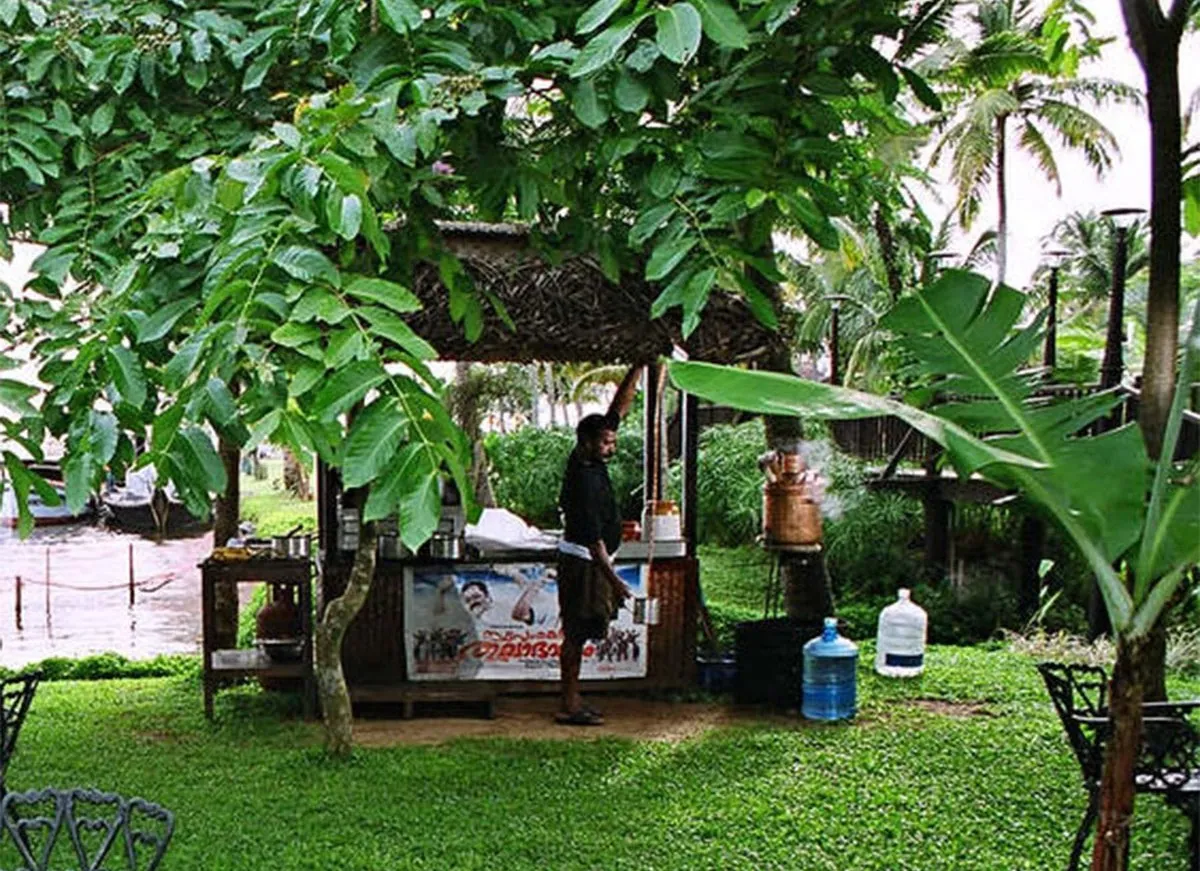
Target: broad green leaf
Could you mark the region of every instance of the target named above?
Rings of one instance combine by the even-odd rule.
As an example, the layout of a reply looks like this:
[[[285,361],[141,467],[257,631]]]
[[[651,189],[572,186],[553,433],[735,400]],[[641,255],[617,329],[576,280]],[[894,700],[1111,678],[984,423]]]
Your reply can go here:
[[[152,426],[151,447],[155,453],[162,453],[167,451],[179,430],[186,408],[183,403],[176,403],[160,413],[155,418]]]
[[[919,101],[928,108],[939,113],[943,108],[941,99],[920,74],[907,67],[900,67],[900,72]]]
[[[98,465],[102,466],[108,463],[115,454],[119,439],[117,427],[117,421],[114,415],[108,412],[93,411],[90,416],[90,432],[91,454]]]
[[[0,405],[8,408],[22,416],[33,416],[37,414],[37,409],[29,402],[38,392],[37,388],[27,384],[10,379],[0,379]]]
[[[140,365],[135,359],[129,349],[121,345],[114,345],[107,350],[106,355],[109,365],[109,371],[118,392],[123,400],[132,406],[139,407],[143,405],[147,397],[145,377]]]
[[[406,314],[418,311],[423,307],[418,297],[408,289],[401,285],[384,279],[367,277],[357,277],[350,280],[345,287],[346,293],[364,301],[378,303],[400,314]]]
[[[98,107],[93,113],[89,122],[89,128],[94,136],[102,137],[108,133],[112,126],[115,117],[116,107],[116,100],[109,100]]]
[[[724,0],[691,0],[701,16],[704,34],[713,41],[728,48],[741,49],[747,48],[749,43],[749,33],[735,10]]]
[[[380,18],[384,24],[397,33],[402,35],[420,28],[423,22],[420,6],[410,0],[380,0],[379,5]]]
[[[342,476],[346,487],[358,487],[373,482],[382,473],[393,458],[407,430],[407,418],[393,397],[383,397],[374,401],[355,417],[346,441],[342,465]]]
[[[643,13],[625,19],[609,27],[590,40],[582,49],[570,68],[570,77],[575,78],[582,78],[604,67],[614,59],[633,34],[639,24],[650,13]]]
[[[604,124],[608,117],[608,113],[600,103],[594,82],[590,80],[585,80],[577,85],[573,90],[571,101],[572,109],[577,117],[585,126],[595,129]]]
[[[342,238],[349,240],[357,237],[362,221],[362,202],[356,194],[347,194],[341,200],[340,221],[337,231]]]
[[[619,9],[625,4],[628,0],[599,0],[583,12],[577,23],[576,33],[581,35],[589,33],[601,26]]]
[[[227,479],[223,464],[208,435],[202,430],[196,427],[189,426],[180,430],[181,439],[177,439],[178,455],[183,461],[179,464],[184,475],[193,485],[210,493],[223,493],[226,487]]]
[[[330,338],[325,355],[325,364],[328,369],[335,370],[360,356],[365,348],[362,334],[356,327],[351,326],[335,332]]]
[[[314,412],[321,421],[331,421],[339,415],[347,411],[372,389],[382,383],[388,376],[376,361],[355,361],[335,373],[324,384],[313,399]]]
[[[63,467],[65,486],[66,501],[68,509],[74,513],[82,512],[87,505],[92,492],[93,462],[89,455],[81,453],[74,453],[67,457]]]
[[[292,322],[288,322],[272,332],[270,336],[271,341],[285,347],[297,348],[320,337],[320,329],[312,325]]]
[[[237,402],[226,383],[219,378],[213,377],[206,382],[207,406],[213,423],[220,427],[226,427],[234,423],[238,417]]]
[[[292,369],[288,386],[288,396],[293,397],[299,397],[304,395],[324,379],[327,370],[323,364],[307,360]]]
[[[646,265],[645,274],[646,279],[652,281],[659,281],[669,275],[682,260],[699,242],[699,238],[695,236],[686,236],[681,238],[660,243],[653,251]]]
[[[283,411],[279,409],[273,409],[253,424],[248,439],[243,447],[248,450],[256,447],[261,444],[275,432],[283,415]]]
[[[640,245],[658,231],[677,210],[675,203],[667,201],[656,205],[641,212],[630,231],[630,242],[634,245]]]
[[[314,249],[301,246],[287,246],[275,252],[271,260],[291,277],[307,282],[323,280],[337,288],[340,284],[340,278],[337,268],[325,255]]]
[[[194,297],[177,300],[167,304],[152,312],[146,321],[142,323],[137,332],[137,340],[139,344],[156,341],[164,337],[182,316],[197,306],[199,301]]]
[[[438,470],[427,447],[418,445],[416,450],[400,457],[398,513],[401,539],[408,548],[415,550],[429,538],[437,527],[441,512]]]
[[[696,53],[700,44],[702,28],[702,19],[694,6],[687,2],[681,2],[655,12],[656,32],[656,43],[664,56],[677,64],[683,65]]]
[[[376,307],[364,307],[360,312],[370,324],[370,332],[378,338],[396,345],[403,349],[417,359],[422,361],[436,359],[438,355],[436,349],[414,332],[410,326],[392,312]]]
[[[191,336],[179,346],[165,368],[163,378],[165,386],[172,389],[178,389],[192,372],[207,342],[208,333],[196,333]]]
[[[615,104],[621,111],[636,114],[641,112],[649,102],[650,94],[649,88],[622,66],[618,73],[613,92],[613,99]]]
[[[325,172],[338,186],[343,192],[352,193],[365,198],[367,194],[368,177],[365,172],[334,152],[326,151],[317,156],[317,162]]]

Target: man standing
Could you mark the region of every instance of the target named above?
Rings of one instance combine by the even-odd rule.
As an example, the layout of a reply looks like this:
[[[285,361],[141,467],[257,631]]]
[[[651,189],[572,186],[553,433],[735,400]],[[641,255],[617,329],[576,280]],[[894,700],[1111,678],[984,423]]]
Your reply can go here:
[[[585,415],[577,424],[577,443],[567,462],[559,502],[564,518],[564,533],[559,545],[557,582],[563,639],[560,648],[562,691],[562,709],[555,719],[565,725],[603,725],[603,717],[583,705],[579,684],[583,646],[589,639],[603,639],[621,601],[630,596],[630,591],[613,569],[612,557],[621,542],[621,520],[606,465],[616,453],[616,430],[631,405],[641,367],[636,365],[625,375],[606,414]]]

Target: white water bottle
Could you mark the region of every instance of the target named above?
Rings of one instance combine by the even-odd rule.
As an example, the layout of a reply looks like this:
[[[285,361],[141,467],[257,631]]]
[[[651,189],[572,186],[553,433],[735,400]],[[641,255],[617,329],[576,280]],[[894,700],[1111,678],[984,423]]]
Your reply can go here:
[[[882,675],[892,677],[909,677],[918,675],[923,671],[927,626],[927,613],[910,600],[910,590],[902,588],[897,601],[880,612],[878,623],[875,671]]]

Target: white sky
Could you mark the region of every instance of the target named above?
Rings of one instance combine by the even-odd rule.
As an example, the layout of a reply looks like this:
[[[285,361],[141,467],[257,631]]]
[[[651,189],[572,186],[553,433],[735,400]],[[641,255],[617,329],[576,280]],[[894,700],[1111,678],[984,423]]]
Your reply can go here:
[[[1010,221],[1008,283],[1022,288],[1037,267],[1043,238],[1059,219],[1072,212],[1123,207],[1149,208],[1150,194],[1149,126],[1144,109],[1133,107],[1109,107],[1094,113],[1116,134],[1121,151],[1110,171],[1100,181],[1080,156],[1062,149],[1052,140],[1058,160],[1063,191],[1061,199],[1056,198],[1054,185],[1045,181],[1033,160],[1010,141],[1008,195]],[[1105,47],[1101,57],[1081,68],[1080,75],[1116,79],[1144,91],[1145,83],[1141,68],[1128,43],[1118,0],[1090,0],[1087,5],[1097,19],[1093,32],[1098,36],[1116,36],[1115,40]],[[1184,110],[1200,83],[1200,33],[1186,35],[1180,51],[1181,100]],[[995,193],[984,197],[981,213],[969,233],[960,235],[951,249],[965,253],[982,232],[996,224]],[[954,207],[955,190],[944,183],[940,190],[941,204],[931,197],[923,203],[935,225]],[[1185,241],[1184,252],[1195,251],[1195,244]],[[943,182],[948,173],[944,167],[936,173]]]
[[[1056,200],[1053,186],[1043,180],[1031,158],[1010,143],[1009,196],[1010,232],[1008,282],[1018,288],[1024,285],[1038,265],[1043,238],[1060,218],[1075,210],[1149,206],[1150,186],[1149,133],[1144,110],[1131,107],[1109,107],[1096,113],[1119,138],[1121,153],[1104,179],[1099,181],[1080,157],[1057,148],[1064,195]],[[1144,80],[1139,65],[1128,44],[1117,0],[1093,0],[1088,4],[1097,18],[1094,33],[1118,37],[1104,49],[1102,57],[1082,68],[1081,75],[1112,77],[1144,90]],[[1200,64],[1190,59],[1200,57],[1200,33],[1186,35],[1180,54],[1181,99],[1185,108],[1192,94],[1200,88]],[[28,277],[28,267],[38,252],[30,246],[18,246],[13,264],[0,261],[0,280],[19,289]],[[985,196],[982,212],[971,231],[955,240],[953,249],[965,252],[971,241],[995,222],[994,196]],[[923,203],[935,224],[952,209],[956,193],[951,186],[941,184],[937,197],[930,197]],[[1195,251],[1196,244],[1185,244],[1185,251]]]

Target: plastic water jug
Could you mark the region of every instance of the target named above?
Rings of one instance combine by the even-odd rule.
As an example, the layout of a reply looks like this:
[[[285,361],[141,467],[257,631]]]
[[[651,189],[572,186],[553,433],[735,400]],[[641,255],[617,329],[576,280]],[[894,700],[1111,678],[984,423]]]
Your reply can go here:
[[[835,720],[851,718],[856,714],[856,670],[858,651],[856,645],[838,634],[836,618],[825,618],[823,635],[806,642],[803,649],[802,710],[803,717],[818,720]]]
[[[923,670],[927,628],[927,614],[923,609],[911,601],[909,589],[900,589],[898,600],[881,611],[878,621],[877,646],[875,669],[881,675],[892,677],[909,677],[919,675]]]

